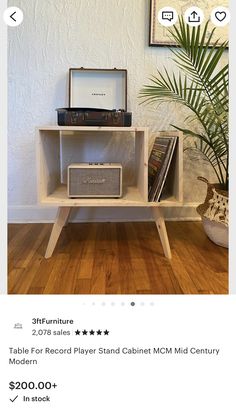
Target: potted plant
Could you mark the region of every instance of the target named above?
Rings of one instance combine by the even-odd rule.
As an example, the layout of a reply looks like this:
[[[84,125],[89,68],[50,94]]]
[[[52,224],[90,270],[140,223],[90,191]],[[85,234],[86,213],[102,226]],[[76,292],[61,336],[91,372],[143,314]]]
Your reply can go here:
[[[227,42],[220,43],[219,39],[212,44],[215,28],[209,33],[209,21],[202,27],[189,27],[181,17],[178,26],[174,26],[169,31],[170,37],[175,40],[177,47],[170,49],[173,55],[173,63],[177,66],[178,72],[169,73],[165,66],[163,71],[157,70],[157,75],[150,78],[151,84],[143,86],[140,92],[140,96],[146,104],[167,102],[178,103],[189,110],[189,114],[184,121],[186,128],[175,125],[170,125],[183,132],[185,136],[192,136],[195,146],[184,149],[199,154],[213,167],[216,179],[216,184],[209,184],[206,179],[200,177],[208,186],[207,196],[204,203],[197,208],[198,213],[202,216],[204,227],[208,236],[216,243],[226,247],[228,239],[227,231],[228,221],[228,167],[229,161],[228,138],[228,106],[229,102],[228,91],[228,64],[223,64],[222,57],[228,46]]]

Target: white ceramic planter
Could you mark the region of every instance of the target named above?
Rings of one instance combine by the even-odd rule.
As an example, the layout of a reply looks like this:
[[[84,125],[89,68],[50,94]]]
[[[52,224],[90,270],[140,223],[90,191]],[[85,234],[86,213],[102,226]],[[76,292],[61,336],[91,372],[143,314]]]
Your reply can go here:
[[[203,226],[205,231],[205,232],[211,241],[212,241],[216,244],[223,247],[228,248],[228,227],[224,225],[224,224],[209,220],[209,219],[203,216],[202,217]]]

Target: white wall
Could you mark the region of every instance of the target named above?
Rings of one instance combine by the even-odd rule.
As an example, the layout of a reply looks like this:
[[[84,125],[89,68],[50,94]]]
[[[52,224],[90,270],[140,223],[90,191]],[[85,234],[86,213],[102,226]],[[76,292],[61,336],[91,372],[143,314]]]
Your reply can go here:
[[[171,67],[170,54],[167,48],[148,47],[149,0],[9,0],[9,6],[14,5],[20,7],[24,12],[24,23],[17,28],[9,28],[9,197],[9,221],[45,221],[53,219],[55,211],[41,208],[37,203],[36,192],[35,139],[35,126],[56,123],[56,115],[55,108],[68,106],[68,67],[111,68],[128,68],[128,110],[133,111],[133,125],[150,126],[152,143],[156,130],[167,130],[170,123],[182,124],[183,118],[178,108],[164,106],[158,111],[139,105],[138,92],[150,75],[155,73],[156,67],[162,68],[163,64]],[[190,204],[200,202],[204,195],[204,187],[195,180],[198,175],[210,176],[209,168],[198,162],[193,163],[185,155],[184,190],[185,202]],[[84,210],[77,215],[77,219],[128,219],[134,217],[138,219],[149,219],[147,212],[140,209],[133,211],[125,209],[121,211],[106,209],[96,211]],[[195,216],[194,209],[186,207],[179,211],[181,218]],[[169,211],[169,216],[175,216],[176,212]]]

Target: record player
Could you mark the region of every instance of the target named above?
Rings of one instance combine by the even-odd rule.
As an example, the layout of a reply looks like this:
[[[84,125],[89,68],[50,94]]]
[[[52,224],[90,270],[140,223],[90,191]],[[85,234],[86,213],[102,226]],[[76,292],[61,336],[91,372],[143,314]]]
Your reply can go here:
[[[58,117],[58,125],[63,126],[93,126],[128,127],[132,125],[132,113],[127,111],[127,70],[123,69],[99,69],[71,68],[69,71],[69,107],[56,109]]]

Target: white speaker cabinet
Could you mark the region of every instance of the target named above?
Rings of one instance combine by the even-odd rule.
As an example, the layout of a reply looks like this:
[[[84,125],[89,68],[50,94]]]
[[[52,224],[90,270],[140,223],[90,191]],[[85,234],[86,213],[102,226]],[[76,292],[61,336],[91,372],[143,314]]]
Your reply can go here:
[[[120,163],[88,162],[83,163],[73,163],[68,166],[67,177],[67,192],[69,198],[120,198],[122,195],[122,166]]]

